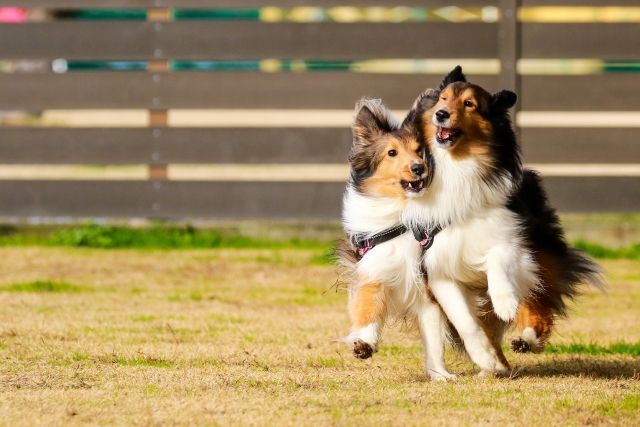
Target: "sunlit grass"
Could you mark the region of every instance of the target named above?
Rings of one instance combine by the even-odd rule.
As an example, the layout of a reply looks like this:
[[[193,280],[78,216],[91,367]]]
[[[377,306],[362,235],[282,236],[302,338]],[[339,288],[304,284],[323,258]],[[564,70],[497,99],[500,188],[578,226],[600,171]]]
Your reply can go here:
[[[640,343],[632,343],[618,342],[606,346],[593,343],[586,344],[582,343],[558,344],[549,344],[545,349],[545,353],[550,354],[576,354],[599,355],[623,355],[640,356]]]
[[[200,249],[194,250],[78,249],[67,247],[0,247],[0,425],[247,425],[412,425],[416,424],[445,425],[458,422],[467,425],[639,425],[638,385],[640,333],[638,329],[640,296],[636,275],[640,261],[602,261],[611,287],[607,295],[590,289],[576,302],[568,319],[560,319],[546,354],[505,354],[514,369],[514,378],[478,378],[478,369],[462,354],[447,349],[446,362],[458,379],[444,384],[426,379],[420,335],[401,320],[387,323],[378,353],[366,361],[356,359],[340,338],[349,333],[346,293],[331,289],[338,273],[333,265],[312,260],[323,249]]]
[[[23,292],[46,293],[74,293],[89,290],[89,288],[62,281],[43,280],[30,281],[32,282],[17,283],[1,288],[0,289],[11,292]]]
[[[320,266],[333,264],[335,260],[333,249],[341,233],[337,231],[331,238],[319,239],[283,238],[279,239],[257,238],[226,230],[180,226],[159,225],[148,227],[139,227],[87,224],[60,228],[39,230],[35,228],[17,228],[9,226],[0,226],[0,246],[42,246],[111,249],[138,249],[159,250],[182,249],[311,249],[317,251],[310,259],[311,264]],[[583,240],[576,240],[573,245],[594,257],[601,259],[640,259],[640,242],[628,247],[614,248]],[[247,261],[269,264],[283,264],[290,262],[276,254],[267,254]],[[636,216],[627,216],[627,221],[636,220]]]

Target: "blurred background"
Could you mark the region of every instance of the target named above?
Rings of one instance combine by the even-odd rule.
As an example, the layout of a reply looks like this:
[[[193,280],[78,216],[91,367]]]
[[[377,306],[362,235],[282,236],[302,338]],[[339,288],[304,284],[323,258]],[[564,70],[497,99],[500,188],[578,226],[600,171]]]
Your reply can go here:
[[[362,96],[378,96],[401,117],[421,90],[435,86],[449,69],[461,63],[470,80],[494,91],[507,87],[521,95],[515,116],[527,165],[541,171],[554,205],[566,214],[614,214],[605,222],[619,228],[640,209],[640,5],[637,1],[551,0],[405,0],[401,2],[380,0],[273,1],[247,0],[25,0],[0,2],[0,216],[5,224],[167,220],[191,223],[225,221],[302,221],[306,224],[339,222],[342,190],[348,173],[347,160],[353,104]],[[626,245],[638,240],[628,227],[611,237]],[[587,235],[600,220],[579,225]]]

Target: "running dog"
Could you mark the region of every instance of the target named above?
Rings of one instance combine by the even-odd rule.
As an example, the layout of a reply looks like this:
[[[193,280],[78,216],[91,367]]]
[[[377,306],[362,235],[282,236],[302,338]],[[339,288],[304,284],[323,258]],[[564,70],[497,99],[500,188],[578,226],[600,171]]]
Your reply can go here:
[[[567,244],[557,215],[550,205],[538,175],[522,167],[520,152],[508,112],[517,100],[516,94],[505,90],[492,94],[478,86],[467,82],[461,67],[457,67],[444,78],[437,90],[428,90],[417,99],[407,119],[418,132],[418,139],[425,144],[433,164],[433,178],[430,186],[421,195],[410,200],[403,214],[403,222],[410,227],[420,226],[441,231],[422,262],[429,275],[429,288],[461,336],[473,360],[472,347],[479,347],[485,333],[493,342],[491,348],[498,349],[507,326],[514,320],[522,335],[511,343],[515,351],[541,351],[550,336],[556,317],[566,314],[567,302],[580,293],[581,285],[590,284],[602,289],[604,285],[599,266],[585,255]]]

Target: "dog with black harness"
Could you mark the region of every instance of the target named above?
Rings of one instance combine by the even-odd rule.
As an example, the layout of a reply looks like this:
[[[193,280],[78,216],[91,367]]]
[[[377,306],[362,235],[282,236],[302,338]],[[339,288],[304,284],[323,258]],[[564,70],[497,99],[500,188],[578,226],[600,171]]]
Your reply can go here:
[[[346,235],[339,248],[339,259],[347,275],[351,332],[344,340],[351,345],[356,357],[367,358],[377,351],[383,327],[388,318],[399,318],[417,323],[426,352],[425,365],[428,376],[435,380],[444,380],[454,377],[446,368],[443,353],[448,329],[446,318],[430,293],[421,266],[422,253],[430,248],[441,228],[407,227],[401,224],[401,216],[408,200],[422,194],[429,185],[432,175],[432,167],[422,145],[416,137],[416,133],[398,123],[380,101],[375,99],[364,99],[356,105],[356,115],[353,127],[353,143],[349,158],[351,173],[343,199],[343,223]]]

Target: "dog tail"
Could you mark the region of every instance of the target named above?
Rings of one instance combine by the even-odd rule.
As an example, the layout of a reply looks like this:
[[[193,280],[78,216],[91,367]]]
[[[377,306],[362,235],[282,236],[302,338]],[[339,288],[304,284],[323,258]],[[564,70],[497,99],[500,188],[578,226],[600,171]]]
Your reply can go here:
[[[592,286],[603,291],[606,287],[601,267],[582,251],[572,247],[567,243],[557,213],[550,205],[538,174],[529,170],[525,170],[520,188],[510,203],[510,208],[520,216],[525,226],[525,239],[538,264],[541,283],[540,288],[521,303],[516,321],[516,327],[521,333],[521,337],[511,342],[513,351],[525,352],[530,351],[542,351],[551,333],[556,318],[567,316],[570,303],[583,293],[587,286]]]

